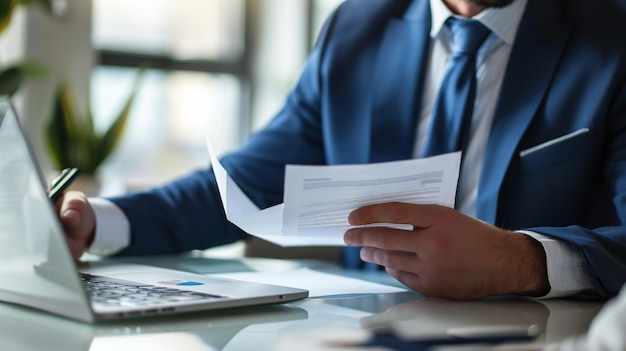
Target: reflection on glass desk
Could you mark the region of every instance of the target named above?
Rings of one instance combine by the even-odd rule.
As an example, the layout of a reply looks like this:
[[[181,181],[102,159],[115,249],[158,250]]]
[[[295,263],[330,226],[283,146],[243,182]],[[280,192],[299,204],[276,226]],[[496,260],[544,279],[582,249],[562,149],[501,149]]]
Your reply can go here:
[[[490,298],[479,301],[453,301],[422,298],[418,293],[407,291],[395,293],[355,295],[307,299],[287,304],[241,308],[176,316],[129,320],[90,325],[13,305],[0,303],[0,338],[3,350],[92,350],[152,350],[294,350],[294,344],[298,347],[297,351],[314,350],[359,350],[351,345],[325,341],[327,330],[358,331],[365,335],[372,330],[391,328],[399,334],[415,338],[444,334],[449,328],[475,326],[539,326],[541,332],[532,343],[520,349],[538,349],[542,343],[561,340],[567,337],[584,333],[603,302],[563,299],[540,301],[511,297]],[[253,270],[288,270],[303,266],[328,272],[390,284],[400,284],[383,272],[346,272],[335,266],[315,261],[296,261],[261,259],[232,260],[185,256],[132,259],[125,259],[136,263],[149,264],[207,274]],[[444,348],[454,350],[467,348]]]

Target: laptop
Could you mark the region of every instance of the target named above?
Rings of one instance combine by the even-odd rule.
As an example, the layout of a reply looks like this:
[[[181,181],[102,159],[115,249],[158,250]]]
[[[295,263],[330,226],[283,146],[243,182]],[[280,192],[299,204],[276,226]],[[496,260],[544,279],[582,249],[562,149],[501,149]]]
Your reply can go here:
[[[306,310],[297,306],[285,305],[269,305],[246,309],[216,311],[209,313],[196,313],[172,316],[164,318],[125,320],[123,322],[85,323],[12,304],[0,304],[0,338],[3,350],[35,351],[46,350],[81,351],[110,350],[120,349],[127,350],[209,350],[233,350],[268,349],[266,341],[271,340],[272,333],[284,328],[286,322],[298,323],[308,320],[309,315]],[[243,348],[236,346],[243,345],[259,346]]]
[[[72,258],[52,203],[48,198],[44,178],[17,115],[8,98],[0,96],[0,301],[22,305],[89,323],[114,319],[210,310],[256,305],[283,303],[308,297],[308,290],[241,281],[196,274],[154,266],[105,261],[81,266]]]

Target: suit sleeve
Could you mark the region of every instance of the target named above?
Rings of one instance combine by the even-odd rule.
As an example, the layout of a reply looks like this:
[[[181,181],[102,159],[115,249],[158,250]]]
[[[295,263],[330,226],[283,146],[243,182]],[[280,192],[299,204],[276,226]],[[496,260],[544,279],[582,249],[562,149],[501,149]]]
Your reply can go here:
[[[605,147],[605,158],[604,181],[609,186],[617,219],[614,225],[591,228],[587,228],[580,226],[556,227],[542,227],[532,228],[533,231],[561,239],[574,245],[581,251],[588,263],[594,279],[593,283],[596,291],[603,297],[608,297],[617,294],[626,281],[626,86],[622,88],[614,101],[606,129],[608,143]]]

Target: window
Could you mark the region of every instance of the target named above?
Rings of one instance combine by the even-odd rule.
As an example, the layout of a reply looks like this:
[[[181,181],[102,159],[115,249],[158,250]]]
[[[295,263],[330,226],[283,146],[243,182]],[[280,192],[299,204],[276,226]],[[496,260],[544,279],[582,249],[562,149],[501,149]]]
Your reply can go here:
[[[149,68],[143,78],[123,142],[107,163],[103,172],[107,181],[124,180],[122,190],[148,186],[183,174],[194,168],[206,166],[208,158],[205,143],[205,134],[209,134],[213,147],[220,153],[237,146],[247,132],[248,116],[246,109],[248,83],[245,40],[245,27],[246,9],[244,0],[132,0],[93,0],[93,42],[98,58],[98,64],[93,72],[91,82],[95,125],[107,126],[129,93],[138,66],[144,65]]]
[[[236,147],[238,140],[238,111],[240,91],[240,83],[235,77],[226,74],[204,73],[175,70],[164,70],[150,69],[144,76],[124,139],[118,150],[107,163],[105,170],[108,182],[122,181],[126,184],[113,184],[121,190],[131,190],[157,184],[164,180],[182,175],[192,168],[205,167],[208,159],[205,144],[205,135],[208,134],[214,147],[221,152]],[[110,119],[121,107],[121,103],[127,97],[137,69],[105,66],[100,66],[94,70],[92,77],[93,88],[92,93],[94,110],[101,115],[95,120],[103,126],[110,124]],[[120,175],[121,179],[114,179]]]
[[[91,77],[92,106],[97,127],[108,125],[128,94],[138,67],[145,64],[149,67],[143,79],[122,144],[101,169],[105,182],[122,191],[151,186],[188,173],[191,169],[206,167],[208,159],[204,135],[209,134],[212,145],[218,154],[234,149],[254,130],[262,127],[281,106],[288,91],[295,80],[324,19],[340,1],[335,0],[93,0],[93,15],[92,36],[98,62]]]
[[[175,2],[164,0],[134,0],[130,2],[122,0],[95,0],[93,5],[94,25],[93,37],[95,46],[100,49],[133,53],[146,53],[183,60],[193,59],[206,60],[237,60],[243,55],[244,23],[244,2],[240,0],[180,0]]]
[[[324,22],[332,12],[343,0],[314,0],[311,13],[311,38],[312,42],[314,42]]]

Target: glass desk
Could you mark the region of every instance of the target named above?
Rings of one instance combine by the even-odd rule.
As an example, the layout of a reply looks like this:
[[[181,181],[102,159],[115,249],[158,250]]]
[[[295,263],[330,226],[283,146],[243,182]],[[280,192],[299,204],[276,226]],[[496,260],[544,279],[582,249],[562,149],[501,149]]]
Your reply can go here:
[[[385,350],[385,348],[360,348],[351,344],[324,340],[331,330],[337,335],[365,334],[366,331],[391,325],[399,330],[417,336],[442,334],[449,328],[471,326],[538,325],[540,333],[532,343],[501,346],[496,349],[536,350],[545,342],[552,342],[584,333],[603,302],[564,299],[537,301],[514,297],[491,298],[479,301],[455,301],[427,299],[414,292],[354,295],[320,298],[311,298],[287,304],[251,307],[146,319],[137,319],[91,325],[78,322],[14,305],[0,303],[0,349],[25,351],[34,350],[89,350],[93,351],[108,350],[175,350],[196,351],[219,350],[293,350],[296,345],[297,351],[314,350]],[[242,259],[219,259],[189,256],[168,256],[123,260],[132,262],[186,270],[206,274],[266,269],[277,270],[304,266],[326,272],[339,274],[397,286],[402,286],[384,272],[348,272],[327,263],[307,260]],[[440,348],[447,350],[486,349],[465,346]]]

